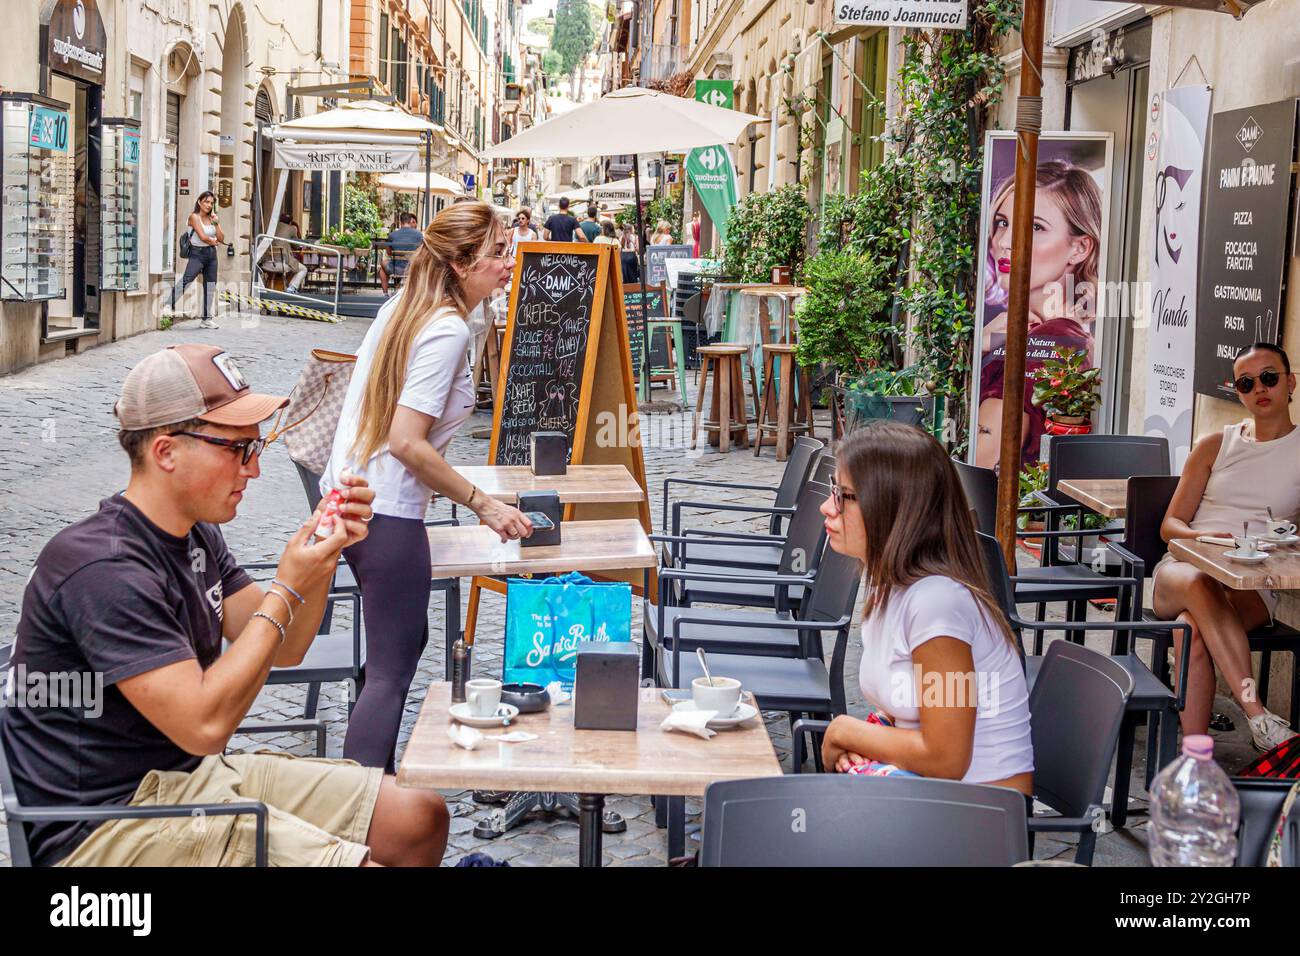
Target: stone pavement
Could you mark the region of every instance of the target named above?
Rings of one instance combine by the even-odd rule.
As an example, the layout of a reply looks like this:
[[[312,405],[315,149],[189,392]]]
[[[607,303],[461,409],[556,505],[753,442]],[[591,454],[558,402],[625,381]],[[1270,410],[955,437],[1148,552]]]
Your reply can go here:
[[[25,581],[43,544],[61,527],[93,511],[101,499],[125,486],[129,470],[111,410],[126,372],[144,356],[171,343],[190,342],[218,343],[232,353],[255,390],[288,395],[310,347],[355,351],[369,324],[355,318],[338,325],[227,312],[218,331],[200,331],[192,320],[165,332],[152,332],[0,378],[0,615],[0,644],[8,643],[17,625]],[[769,448],[756,460],[751,450],[689,452],[689,415],[654,415],[641,425],[653,516],[658,526],[665,476],[775,484],[782,470]],[[223,530],[232,551],[243,562],[277,560],[284,542],[305,516],[306,502],[296,471],[281,446],[272,445],[262,457],[262,477],[250,487],[237,518]],[[490,810],[473,803],[468,792],[445,793],[453,815],[447,865],[476,850],[518,865],[576,865],[577,822],[562,815],[538,818],[491,842],[473,837],[474,824]],[[627,819],[626,833],[605,836],[606,865],[655,866],[665,863],[666,841],[646,797],[618,797],[607,802]],[[399,745],[399,759],[429,682],[443,679],[443,600],[436,594],[429,609],[430,640],[409,698]],[[478,675],[500,672],[505,600],[487,593],[481,605],[474,667]],[[1140,818],[1130,828],[1099,839],[1097,865],[1146,865],[1146,822]],[[265,689],[250,712],[251,720],[300,719],[306,691],[300,685]],[[323,687],[319,716],[329,724],[328,756],[340,756],[347,717],[345,684]],[[488,444],[470,433],[491,423],[489,412],[479,412],[460,431],[447,453],[451,462],[483,463]],[[1239,730],[1219,736],[1220,757],[1233,769],[1251,757],[1243,715],[1228,701],[1220,700],[1218,708],[1232,714]],[[312,753],[308,735],[286,734],[232,740],[232,749],[270,747],[301,755]],[[862,716],[864,709],[855,677],[860,655],[856,640],[851,639],[845,673],[850,711]],[[789,770],[789,729],[784,715],[768,714],[764,717],[783,765]],[[1070,858],[1069,842],[1040,838],[1035,856]],[[740,530],[746,522],[732,513],[705,513],[700,522]],[[0,864],[8,864],[8,835],[0,828]],[[698,823],[699,801],[687,800],[688,824]],[[1140,745],[1133,792],[1142,795]],[[733,501],[763,503],[762,495],[733,495]],[[350,626],[346,608],[336,616],[336,630]],[[634,640],[639,640],[640,611],[634,600]]]

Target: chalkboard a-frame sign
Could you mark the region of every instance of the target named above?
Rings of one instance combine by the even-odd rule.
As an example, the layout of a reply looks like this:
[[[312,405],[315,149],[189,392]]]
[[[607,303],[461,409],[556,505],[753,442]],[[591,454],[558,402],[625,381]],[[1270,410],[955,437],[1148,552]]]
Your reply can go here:
[[[540,242],[521,246],[511,287],[507,326],[502,348],[500,383],[495,402],[489,463],[496,465],[529,465],[529,437],[535,430],[564,431],[570,438],[570,464],[623,464],[645,490],[644,460],[637,423],[630,348],[618,250],[614,245]],[[635,517],[649,533],[651,529],[647,495],[640,503],[566,504],[564,520]],[[605,576],[628,581],[640,592],[643,573],[608,572]]]

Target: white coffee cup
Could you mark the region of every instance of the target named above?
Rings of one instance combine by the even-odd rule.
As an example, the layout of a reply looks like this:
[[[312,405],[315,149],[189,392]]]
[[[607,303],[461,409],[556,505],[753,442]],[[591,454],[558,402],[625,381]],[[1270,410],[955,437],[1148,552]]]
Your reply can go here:
[[[1269,533],[1276,538],[1288,538],[1294,535],[1297,527],[1295,523],[1283,520],[1277,520],[1269,522]]]
[[[502,693],[502,682],[494,679],[473,679],[466,682],[466,699],[471,713],[477,717],[489,717],[495,715],[499,707]]]
[[[1258,540],[1256,536],[1252,535],[1234,535],[1233,540],[1239,554],[1247,556],[1254,556],[1260,553],[1258,546]]]
[[[698,677],[692,681],[692,699],[697,710],[715,711],[719,717],[730,717],[736,710],[739,704],[742,686],[740,681],[733,678],[721,677],[714,677],[711,685],[708,678]]]

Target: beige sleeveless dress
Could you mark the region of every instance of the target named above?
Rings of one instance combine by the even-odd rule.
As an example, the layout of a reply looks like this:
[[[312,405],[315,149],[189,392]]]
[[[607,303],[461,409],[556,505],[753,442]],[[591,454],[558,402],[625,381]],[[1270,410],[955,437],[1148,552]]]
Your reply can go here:
[[[1213,465],[1199,506],[1189,525],[1195,531],[1241,533],[1243,521],[1249,521],[1251,534],[1265,533],[1269,507],[1278,520],[1296,521],[1300,511],[1300,427],[1294,428],[1287,436],[1261,443],[1253,438],[1254,420],[1248,419],[1224,427],[1222,445]],[[1279,600],[1278,591],[1260,590],[1259,594],[1272,616]],[[1156,567],[1155,577],[1164,566],[1178,560],[1167,554]]]

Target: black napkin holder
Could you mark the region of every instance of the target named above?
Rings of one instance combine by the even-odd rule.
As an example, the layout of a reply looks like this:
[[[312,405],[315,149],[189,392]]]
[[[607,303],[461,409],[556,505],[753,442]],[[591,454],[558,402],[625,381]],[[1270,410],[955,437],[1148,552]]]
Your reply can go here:
[[[540,431],[530,434],[531,468],[533,475],[565,475],[567,471],[568,445],[568,437],[564,432],[554,431]]]
[[[631,642],[607,642],[585,641],[578,644],[574,692],[574,729],[636,731],[639,694],[639,655]]]
[[[550,529],[542,529],[535,526],[532,535],[520,540],[521,548],[557,545],[561,544],[561,506],[558,493],[553,491],[520,492],[518,499],[518,509],[523,512],[540,512],[549,518],[554,526]]]

